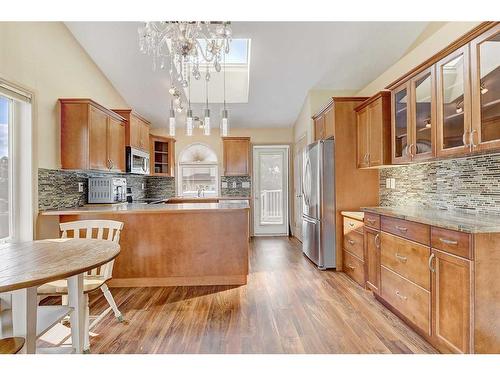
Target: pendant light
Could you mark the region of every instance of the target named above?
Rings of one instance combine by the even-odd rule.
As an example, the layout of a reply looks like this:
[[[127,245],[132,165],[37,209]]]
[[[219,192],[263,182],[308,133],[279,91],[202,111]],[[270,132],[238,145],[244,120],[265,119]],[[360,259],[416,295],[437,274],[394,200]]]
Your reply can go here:
[[[210,115],[209,103],[208,94],[208,84],[210,77],[209,69],[207,64],[207,69],[205,77],[206,87],[206,107],[204,111],[204,124],[203,128],[204,132],[204,135],[209,136],[211,132]]]
[[[169,136],[171,137],[175,137],[175,132],[176,122],[175,115],[175,111],[173,108],[173,102],[171,99],[170,104],[170,109],[169,114],[170,112],[169,119]]]
[[[229,133],[229,126],[228,111],[226,107],[226,73],[225,54],[223,54],[223,70],[224,68],[223,75],[223,107],[220,126],[220,133],[222,137],[227,137]]]
[[[192,136],[193,134],[193,116],[191,106],[191,81],[191,66],[189,66],[188,73],[188,96],[189,94],[188,101],[188,106],[186,122],[186,135],[188,136]]]

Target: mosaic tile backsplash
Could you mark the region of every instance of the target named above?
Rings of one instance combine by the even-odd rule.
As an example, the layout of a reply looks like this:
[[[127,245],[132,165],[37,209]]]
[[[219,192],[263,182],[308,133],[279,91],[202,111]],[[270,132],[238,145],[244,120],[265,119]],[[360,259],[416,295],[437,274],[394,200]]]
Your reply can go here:
[[[221,191],[220,195],[224,197],[251,197],[251,176],[221,176],[221,180],[220,182],[221,186],[220,191]],[[233,187],[233,183],[235,183],[237,187]],[[243,185],[249,186],[244,188]]]
[[[165,177],[134,175],[130,174],[110,173],[87,171],[64,170],[40,169],[38,171],[38,205],[40,210],[77,207],[87,204],[88,188],[87,181],[88,177],[99,177],[103,176],[124,177],[127,179],[127,186],[131,187],[133,200],[150,199],[165,199],[175,196],[175,179],[172,177]],[[78,192],[78,183],[83,182],[83,192]]]
[[[444,209],[466,211],[473,213],[495,214],[500,216],[500,154],[488,154],[456,159],[443,160],[428,163],[380,169],[380,206],[406,206],[429,207]],[[386,178],[396,178],[395,190],[386,188]]]

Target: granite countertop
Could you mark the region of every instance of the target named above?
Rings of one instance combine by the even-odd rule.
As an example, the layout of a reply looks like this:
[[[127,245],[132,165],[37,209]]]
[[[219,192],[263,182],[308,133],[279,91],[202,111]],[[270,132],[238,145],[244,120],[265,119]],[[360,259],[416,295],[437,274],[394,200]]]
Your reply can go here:
[[[362,221],[364,220],[364,212],[360,211],[341,211],[341,215],[357,220]]]
[[[458,211],[434,209],[432,208],[416,208],[394,207],[362,207],[363,211],[407,220],[443,228],[469,233],[491,233],[500,232],[500,216],[493,215],[465,213]]]
[[[249,209],[249,204],[247,200],[227,200],[227,201],[216,203],[190,203],[168,204],[163,203],[157,204],[134,203],[130,203],[94,205],[88,205],[80,207],[43,211],[39,214],[45,216],[70,215],[91,214],[101,213],[105,214],[109,213],[114,214],[137,213],[165,213],[188,212],[213,211],[221,211],[244,210]]]

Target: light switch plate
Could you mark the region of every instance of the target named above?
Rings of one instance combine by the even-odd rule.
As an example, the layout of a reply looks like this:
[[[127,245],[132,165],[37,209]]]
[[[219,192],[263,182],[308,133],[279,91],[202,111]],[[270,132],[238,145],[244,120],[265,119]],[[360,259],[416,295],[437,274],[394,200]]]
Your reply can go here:
[[[223,187],[221,188],[228,188],[228,183],[226,182],[222,182],[221,186]]]
[[[396,181],[395,178],[391,178],[390,181],[391,189],[395,189],[396,185]]]
[[[243,182],[242,183],[242,188],[250,188],[250,183],[247,181]]]
[[[391,178],[387,178],[386,181],[386,188],[389,189],[391,188]]]
[[[79,182],[78,185],[78,192],[81,192],[79,193],[83,192],[84,187],[83,186],[83,182]]]
[[[141,189],[144,190],[145,186],[145,185],[143,182],[141,185]]]

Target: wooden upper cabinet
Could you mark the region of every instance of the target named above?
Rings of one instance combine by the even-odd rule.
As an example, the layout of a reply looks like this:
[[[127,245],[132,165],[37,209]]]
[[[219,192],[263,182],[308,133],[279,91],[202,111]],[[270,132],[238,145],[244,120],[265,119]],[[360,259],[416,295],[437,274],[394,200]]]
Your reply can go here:
[[[433,66],[418,74],[410,80],[410,128],[411,134],[410,157],[412,161],[424,160],[435,157],[436,110],[435,109],[436,104],[435,91],[435,67]]]
[[[250,175],[250,137],[223,137],[223,149],[224,171],[224,176],[246,176]]]
[[[61,141],[61,165],[63,169],[103,170],[125,172],[125,118],[89,99],[59,99],[60,111]]]
[[[125,127],[124,122],[111,117],[109,117],[107,127],[107,155],[109,160],[109,164],[108,169],[115,171],[125,171]]]
[[[480,151],[500,148],[500,24],[497,25],[475,39],[470,43],[472,103],[472,129],[470,137],[470,141],[473,151]]]
[[[434,259],[431,264],[433,268],[432,277],[432,338],[441,351],[447,351],[455,353],[471,353],[471,334],[472,330],[471,323],[472,309],[471,292],[472,272],[471,261],[433,249],[432,252]]]
[[[405,82],[391,92],[392,109],[391,113],[392,157],[392,163],[397,164],[409,162],[411,160],[410,156],[409,147],[411,143],[410,137],[411,131],[410,127],[409,100],[410,87],[409,82]]]
[[[331,99],[322,109],[312,117],[313,123],[313,127],[314,135],[313,139],[316,141],[327,139],[333,137],[335,134],[334,113],[334,109],[333,100]]]
[[[357,162],[358,168],[370,167],[374,167],[391,164],[390,121],[390,92],[386,91],[382,91],[377,94],[366,101],[355,109],[357,116]]]
[[[368,108],[366,107],[361,109],[356,112],[357,120],[357,168],[364,168],[369,167],[369,115]]]
[[[175,138],[156,136],[151,135],[149,138],[148,142],[150,146],[150,162],[151,166],[150,175],[174,177],[175,173]]]
[[[471,138],[471,95],[469,73],[469,46],[465,45],[445,57],[436,64],[437,80],[437,156],[457,156],[470,153],[471,149],[470,136]]]
[[[149,152],[149,138],[150,122],[145,119],[137,113],[131,109],[114,109],[112,110],[127,120],[125,124],[126,133],[125,142],[126,146],[145,151]]]

